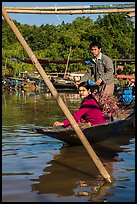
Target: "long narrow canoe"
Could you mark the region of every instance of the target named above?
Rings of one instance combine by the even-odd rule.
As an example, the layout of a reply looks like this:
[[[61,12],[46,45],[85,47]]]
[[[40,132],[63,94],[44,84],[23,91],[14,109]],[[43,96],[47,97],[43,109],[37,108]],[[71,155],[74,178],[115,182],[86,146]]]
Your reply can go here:
[[[135,122],[135,113],[131,113],[127,118],[114,121],[110,123],[106,123],[104,124],[87,127],[86,126],[81,127],[82,130],[85,136],[90,143],[90,144],[94,144],[106,139],[113,137],[119,137],[121,133],[127,130],[132,127]],[[71,145],[80,145],[82,144],[74,129],[72,128],[67,128],[60,126],[55,127],[51,126],[48,127],[42,128],[36,128],[32,130],[35,131],[35,132],[46,135],[53,138],[57,139]]]

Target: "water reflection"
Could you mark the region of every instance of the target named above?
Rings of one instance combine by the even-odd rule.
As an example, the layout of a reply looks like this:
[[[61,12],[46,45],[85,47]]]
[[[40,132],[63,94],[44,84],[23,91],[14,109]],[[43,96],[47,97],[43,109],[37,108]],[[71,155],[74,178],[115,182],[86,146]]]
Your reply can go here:
[[[54,121],[58,120],[62,120],[63,116],[65,118],[64,114],[61,110],[56,101],[50,92],[44,92],[39,90],[35,91],[19,91],[11,90],[11,92],[4,92],[2,95],[2,107],[3,115],[2,113],[3,121],[3,125],[12,125],[17,124],[20,122],[22,124],[27,124],[42,125],[47,126],[52,125]],[[70,111],[74,111],[78,108],[81,101],[80,100],[79,95],[76,91],[66,92],[60,91],[59,93],[62,98],[65,104],[66,104]],[[7,116],[7,112],[9,113]]]
[[[32,191],[36,191],[40,194],[55,194],[59,196],[72,196],[74,195],[79,197],[83,196],[87,196],[90,201],[105,201],[105,195],[111,196],[111,194],[107,191],[114,188],[113,183],[115,179],[113,176],[114,164],[117,162],[121,162],[124,160],[118,156],[118,153],[125,150],[120,145],[127,145],[130,143],[131,135],[122,135],[126,139],[122,141],[122,137],[113,140],[111,139],[97,144],[93,147],[95,151],[103,163],[105,167],[110,175],[112,180],[112,184],[106,183],[100,175],[96,167],[87,154],[86,149],[82,146],[70,146],[61,148],[60,154],[54,155],[52,161],[48,162],[49,166],[43,169],[44,174],[40,175],[38,179],[31,179],[34,183],[32,186]]]
[[[132,129],[121,137],[108,141],[109,140],[96,144],[93,148],[103,163],[113,179],[113,184],[106,184],[100,177],[98,171],[82,146],[73,147],[63,146],[62,142],[49,137],[45,135],[36,134],[32,133],[31,128],[37,126],[51,126],[55,120],[61,120],[65,117],[52,95],[48,92],[43,93],[35,91],[28,92],[16,92],[8,93],[4,92],[2,95],[2,164],[2,186],[3,202],[34,202],[61,201],[87,202],[96,201],[94,202],[115,201],[130,202],[134,201],[135,192],[134,181],[135,176],[134,159],[135,151],[134,153],[135,140],[131,140],[135,135],[135,130]],[[80,101],[79,96],[77,92],[63,92],[60,90],[60,94],[71,112],[75,111],[79,107]]]
[[[19,98],[22,97],[26,98],[26,99],[30,97],[30,98],[33,97],[37,97],[35,98],[40,99],[42,97],[44,97],[46,99],[52,99],[54,98],[51,93],[48,89],[46,90],[37,89],[39,90],[33,90],[33,91],[29,89],[25,91],[26,90],[20,90],[10,89],[12,90],[7,90],[2,93],[2,94],[6,96],[7,95],[14,95]],[[62,97],[66,100],[79,100],[80,98],[77,90],[70,90],[61,89],[57,90],[57,91],[61,97]]]

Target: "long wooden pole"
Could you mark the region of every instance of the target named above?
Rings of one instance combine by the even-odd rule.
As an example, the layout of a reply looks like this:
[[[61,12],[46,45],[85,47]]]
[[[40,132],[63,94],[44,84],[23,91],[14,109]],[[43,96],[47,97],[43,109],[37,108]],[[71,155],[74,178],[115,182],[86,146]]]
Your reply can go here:
[[[65,73],[63,78],[65,79],[66,78],[67,68],[68,70],[69,61],[71,53],[71,49],[72,49],[70,45],[70,49],[68,57],[66,66]]]
[[[56,10],[58,9],[52,10],[46,10],[40,9],[42,10],[36,9],[30,9],[32,10],[24,9],[14,9],[14,7],[12,7],[5,10],[9,13],[15,13],[22,14],[20,13],[29,14],[72,14],[70,15],[75,14],[93,14],[110,13],[120,13],[135,12],[135,8],[119,9],[112,9],[92,10],[94,9],[86,10],[83,9],[79,10]]]
[[[106,181],[111,182],[110,176],[103,165],[98,157],[90,145],[88,141],[77,123],[72,115],[68,109],[60,96],[51,82],[43,69],[41,65],[34,54],[25,40],[14,23],[8,15],[3,6],[2,8],[2,14],[18,39],[19,41],[22,45],[25,50],[28,54],[33,63],[36,67],[43,79],[47,85],[52,94],[58,103],[58,104],[66,116],[69,120],[76,133],[89,154],[93,161],[103,177],[104,177]]]
[[[15,7],[9,6],[7,6],[3,7],[7,10],[8,9],[13,9],[11,8],[19,10],[23,9],[28,10],[36,10],[34,9],[41,10],[57,10],[55,9],[60,10],[71,10],[75,9],[73,10],[77,9],[75,10],[82,9],[103,9],[101,8],[105,9],[112,8],[110,9],[118,8],[122,9],[123,8],[135,8],[135,4],[112,4],[114,5],[110,4],[112,5],[94,5],[78,6],[46,6],[38,7],[40,6],[35,7],[27,6],[13,6]]]
[[[135,17],[135,14],[128,14],[126,15],[130,18]]]

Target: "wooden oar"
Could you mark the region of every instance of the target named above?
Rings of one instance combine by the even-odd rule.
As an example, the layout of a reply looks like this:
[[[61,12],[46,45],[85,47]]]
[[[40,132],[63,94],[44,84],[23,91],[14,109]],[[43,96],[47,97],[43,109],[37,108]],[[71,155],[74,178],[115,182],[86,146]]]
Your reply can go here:
[[[106,181],[111,182],[110,176],[103,165],[98,157],[90,145],[90,144],[83,133],[79,126],[68,109],[60,96],[51,82],[43,69],[41,65],[32,51],[28,45],[19,31],[14,23],[8,15],[6,11],[3,6],[2,10],[2,14],[6,20],[10,27],[12,29],[19,41],[21,43],[25,50],[28,54],[33,63],[36,67],[43,79],[47,85],[52,94],[58,103],[58,104],[70,122],[76,133],[79,137],[82,143],[86,149],[93,161],[103,177],[104,177]]]

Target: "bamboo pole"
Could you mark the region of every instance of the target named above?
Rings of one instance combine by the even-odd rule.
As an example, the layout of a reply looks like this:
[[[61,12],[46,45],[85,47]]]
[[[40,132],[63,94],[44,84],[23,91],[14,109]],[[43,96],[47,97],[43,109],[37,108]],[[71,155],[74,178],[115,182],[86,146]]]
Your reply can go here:
[[[128,14],[126,15],[130,18],[135,17],[135,14]]]
[[[34,54],[25,40],[12,20],[8,15],[3,6],[2,9],[2,14],[10,27],[13,31],[19,41],[29,56],[33,63],[36,67],[43,79],[47,85],[52,94],[58,103],[58,104],[66,116],[69,120],[72,126],[82,143],[89,154],[94,163],[100,172],[101,174],[107,182],[111,182],[111,180],[110,176],[103,165],[98,157],[91,146],[80,128],[78,124],[73,117],[68,109],[60,96],[51,82],[43,69],[41,65]]]
[[[7,6],[3,7],[7,10],[8,9],[25,10],[23,9],[28,10],[36,10],[34,9],[39,10],[57,10],[55,9],[60,10],[70,10],[71,8],[71,10],[75,9],[73,10],[86,9],[100,9],[104,8],[102,9],[106,8],[104,9],[108,8],[106,9],[111,8],[135,8],[135,4],[115,4],[111,5],[94,5],[78,6],[51,6],[41,7],[37,6],[39,7],[23,6],[13,6],[15,7],[9,6]]]
[[[25,9],[18,9],[20,10],[12,8],[10,9],[10,8],[5,10],[9,13],[15,13],[22,14],[20,13],[29,14],[72,14],[70,15],[75,14],[93,14],[114,13],[122,13],[135,12],[135,8],[123,9],[113,9],[91,10],[82,10],[84,9],[78,10],[56,10],[58,9],[52,10],[42,10],[36,9],[32,10],[34,9],[29,10]]]

